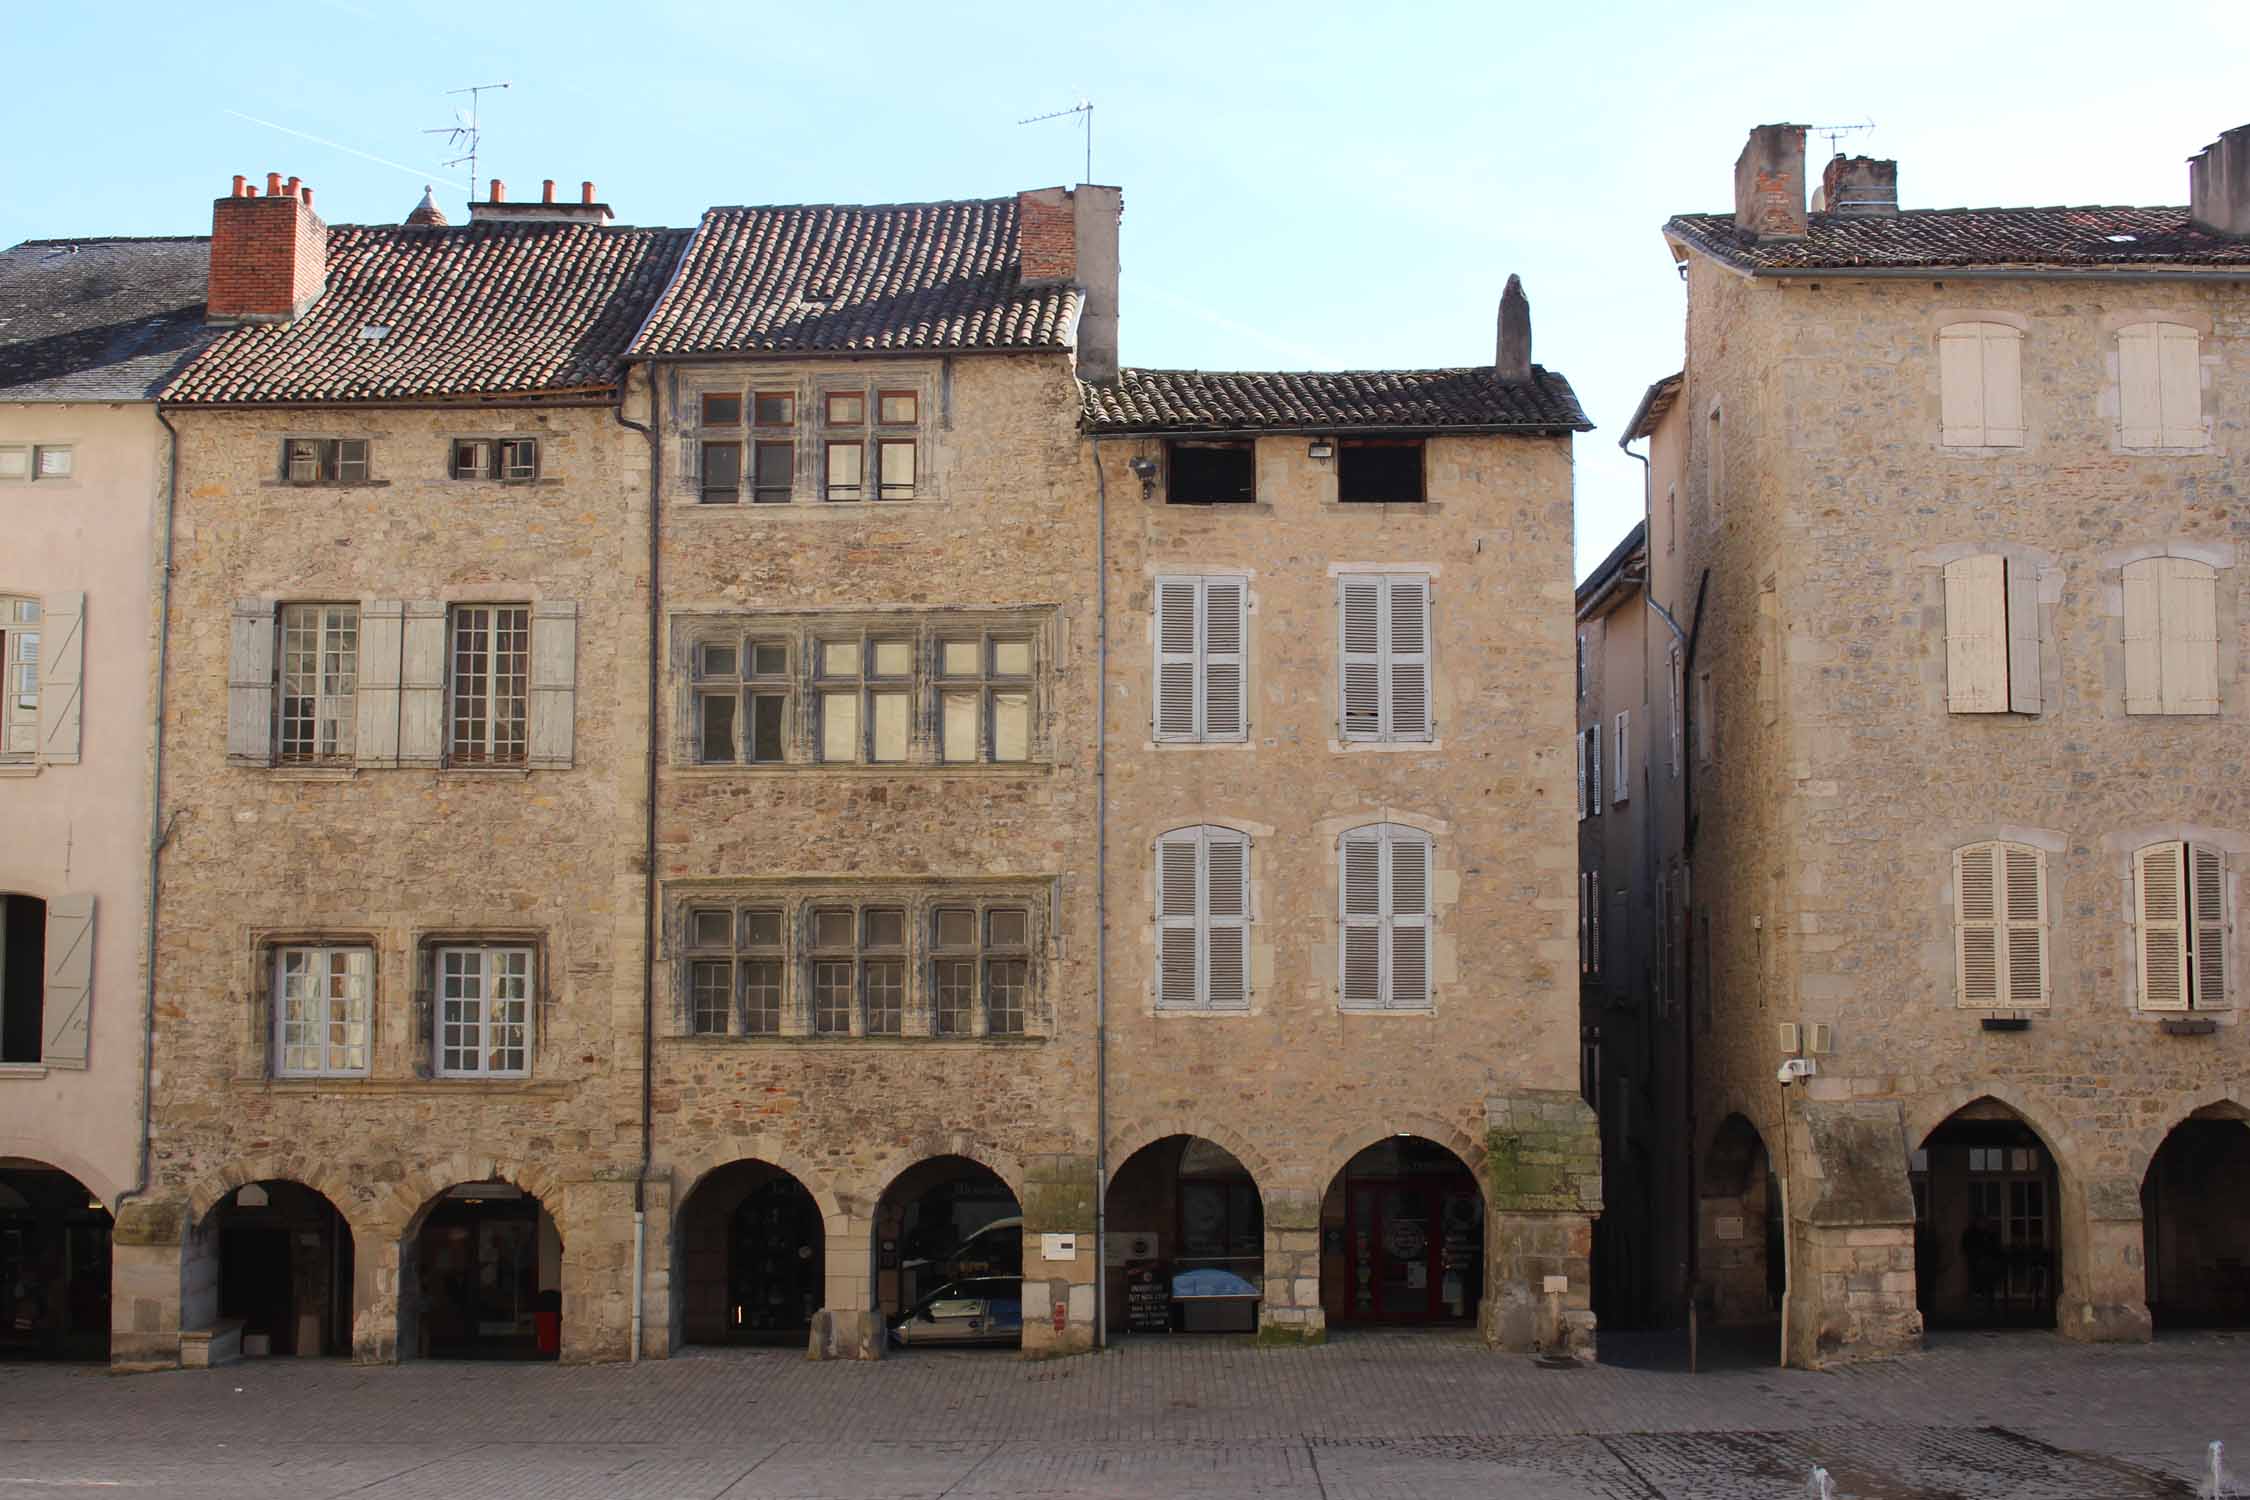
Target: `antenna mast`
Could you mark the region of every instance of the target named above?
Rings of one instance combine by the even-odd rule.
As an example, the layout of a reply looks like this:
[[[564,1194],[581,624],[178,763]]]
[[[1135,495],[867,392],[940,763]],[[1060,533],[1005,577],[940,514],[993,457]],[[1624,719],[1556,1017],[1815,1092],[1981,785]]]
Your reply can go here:
[[[443,163],[450,168],[459,167],[465,163],[469,170],[468,196],[473,202],[477,184],[477,161],[481,136],[479,121],[479,105],[481,92],[508,89],[509,82],[497,82],[446,91],[449,98],[467,94],[470,101],[466,112],[456,109],[456,124],[426,130],[422,133],[447,135],[449,147],[465,147],[461,154]]]
[[[1082,117],[1085,147],[1085,167],[1082,183],[1091,182],[1091,133],[1094,104],[1090,99],[1081,98],[1079,102],[1070,108],[1020,120],[1016,123],[1020,126],[1076,116]]]
[[[1871,132],[1876,128],[1873,119],[1869,118],[1857,124],[1819,125],[1806,127],[1810,133],[1828,138],[1830,147],[1829,157],[1839,154],[1840,142],[1843,137],[1861,132]]]

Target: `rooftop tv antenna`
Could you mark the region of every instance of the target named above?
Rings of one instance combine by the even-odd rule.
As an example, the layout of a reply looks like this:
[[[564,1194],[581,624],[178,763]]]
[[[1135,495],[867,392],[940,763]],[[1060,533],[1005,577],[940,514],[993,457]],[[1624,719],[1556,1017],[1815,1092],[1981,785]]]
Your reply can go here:
[[[1091,128],[1094,105],[1090,99],[1081,98],[1078,103],[1070,108],[1019,120],[1018,125],[1026,125],[1077,116],[1082,117],[1085,145],[1085,173],[1081,182],[1091,182]]]
[[[469,196],[473,199],[477,184],[477,161],[481,136],[479,121],[479,105],[482,92],[508,89],[509,82],[496,82],[447,91],[447,97],[469,96],[467,109],[456,108],[454,125],[427,129],[423,133],[448,135],[448,148],[464,148],[460,154],[444,163],[448,168],[468,165]]]
[[[1863,132],[1871,132],[1877,127],[1870,117],[1857,124],[1817,125],[1806,127],[1811,134],[1827,137],[1830,146],[1829,155],[1832,157],[1840,153],[1840,142],[1844,137]]]

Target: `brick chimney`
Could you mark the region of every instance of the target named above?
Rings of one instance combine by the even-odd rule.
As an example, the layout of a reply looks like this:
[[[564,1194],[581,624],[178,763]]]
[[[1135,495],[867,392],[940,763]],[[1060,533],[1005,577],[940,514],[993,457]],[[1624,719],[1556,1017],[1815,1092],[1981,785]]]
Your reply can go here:
[[[207,301],[207,321],[220,324],[285,322],[301,314],[324,290],[328,228],[312,208],[313,191],[292,177],[286,187],[278,173],[269,173],[264,197],[239,174],[229,195],[214,202]]]
[[[1735,224],[1738,232],[1756,240],[1802,238],[1807,234],[1805,168],[1805,126],[1775,123],[1754,128],[1735,166]]]
[[[580,199],[577,203],[556,201],[555,180],[543,180],[541,201],[511,202],[507,200],[504,180],[490,179],[490,195],[486,201],[470,203],[471,223],[498,222],[561,222],[606,225],[614,221],[610,206],[596,199],[594,183],[582,181]]]
[[[2211,233],[2239,237],[2250,236],[2250,124],[2229,130],[2190,160],[2190,217],[2195,226]]]
[[[1052,188],[1022,192],[1018,197],[1019,280],[1027,287],[1076,285],[1082,293],[1074,343],[1077,371],[1086,380],[1114,379],[1119,365],[1119,227],[1123,195],[1118,187],[1081,184],[1077,189]]]
[[[1836,155],[1828,162],[1813,203],[1813,211],[1845,216],[1894,216],[1898,215],[1897,161]]]
[[[1526,383],[1531,377],[1532,332],[1530,307],[1518,276],[1510,274],[1499,305],[1497,327],[1495,373],[1500,380],[1512,383]]]

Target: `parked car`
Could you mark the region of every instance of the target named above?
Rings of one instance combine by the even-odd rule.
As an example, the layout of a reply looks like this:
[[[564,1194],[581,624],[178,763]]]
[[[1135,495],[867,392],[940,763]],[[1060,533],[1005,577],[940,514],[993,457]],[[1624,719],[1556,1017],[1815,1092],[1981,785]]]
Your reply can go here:
[[[890,1329],[895,1345],[1002,1344],[1013,1346],[1021,1343],[1023,1325],[1021,1276],[975,1278],[947,1283],[922,1299]]]
[[[990,1276],[1020,1276],[1022,1267],[1022,1217],[1008,1216],[986,1223],[962,1239],[954,1248],[938,1256],[907,1258],[901,1268],[927,1284]]]

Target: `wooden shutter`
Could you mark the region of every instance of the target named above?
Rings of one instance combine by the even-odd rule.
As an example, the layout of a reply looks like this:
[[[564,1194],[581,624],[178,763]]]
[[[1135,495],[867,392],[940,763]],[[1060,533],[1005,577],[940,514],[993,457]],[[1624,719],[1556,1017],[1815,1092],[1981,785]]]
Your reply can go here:
[[[2162,380],[2163,374],[2162,343],[2157,324],[2137,324],[2120,329],[2118,336],[2119,370],[2119,442],[2127,448],[2150,448],[2162,446],[2164,433]]]
[[[1204,830],[1206,939],[1205,988],[1207,1006],[1218,1011],[1247,1008],[1249,992],[1249,952],[1247,928],[1249,915],[1248,842],[1241,835],[1225,830]]]
[[[1599,816],[1602,808],[1602,727],[1597,723],[1587,729],[1589,813]]]
[[[399,765],[400,731],[400,672],[403,643],[403,602],[398,600],[371,599],[361,602],[355,709],[355,764],[365,767],[389,767]]]
[[[2217,672],[2218,629],[2216,614],[2216,571],[2208,565],[2186,559],[2156,559],[2160,621],[2161,711],[2168,714],[2216,714],[2219,710]]]
[[[398,761],[407,766],[437,766],[443,763],[445,715],[444,698],[447,650],[447,609],[438,601],[408,601],[403,609],[399,679]]]
[[[2161,446],[2189,448],[2204,446],[2206,439],[2201,412],[2200,339],[2195,329],[2183,325],[2167,323],[2157,325],[2158,337],[2157,357],[2161,406]]]
[[[1382,581],[1369,577],[1343,577],[1339,586],[1339,617],[1341,738],[1347,741],[1376,741],[1382,737]]]
[[[578,630],[577,605],[572,601],[546,600],[534,604],[531,643],[528,764],[534,768],[567,769],[574,762],[575,678]]]
[[[1585,735],[1582,730],[1574,734],[1574,755],[1576,775],[1577,814],[1581,821],[1588,816],[1589,808],[1588,799],[1586,743]]]
[[[67,591],[43,596],[39,699],[40,759],[48,763],[75,764],[80,758],[83,660],[84,593]]]
[[[1158,929],[1157,998],[1160,1008],[1194,1009],[1198,1000],[1198,886],[1200,837],[1196,829],[1164,835],[1157,845],[1157,899]]]
[[[2020,332],[2003,324],[1979,324],[1985,446],[2021,446],[2025,430],[2021,411]]]
[[[1629,798],[1631,757],[1629,709],[1617,712],[1614,720],[1615,732],[1612,774],[1612,804],[1626,802]]]
[[[1430,928],[1431,846],[1427,839],[1409,830],[1387,829],[1388,980],[1386,1002],[1392,1009],[1423,1009],[1430,1004],[1431,932]]]
[[[42,1022],[44,1034],[41,1062],[54,1067],[85,1068],[88,1058],[94,928],[94,898],[90,893],[53,897],[46,902],[45,943],[45,981]]]
[[[2166,578],[2164,558],[2148,558],[2129,563],[2122,569],[2124,620],[2126,705],[2128,714],[2157,714],[2163,712],[2162,596]]]
[[[1429,622],[1431,593],[1426,578],[1394,575],[1386,579],[1385,642],[1389,717],[1386,738],[1396,741],[1428,740],[1433,734],[1431,694]]]
[[[2183,845],[2175,841],[2143,847],[2135,855],[2135,886],[2138,933],[2139,1005],[2146,1010],[2186,1010],[2189,1005],[2184,887]]]
[[[1999,893],[1998,845],[1988,843],[1969,846],[1955,851],[1958,1001],[1962,1006],[1987,1007],[2001,1005],[2003,996],[1999,956]]]
[[[1948,711],[1960,713],[2001,712],[2008,708],[2005,561],[1998,555],[1977,555],[1956,560],[1945,567]]]
[[[1247,591],[1243,580],[1231,578],[1201,579],[1203,599],[1203,631],[1202,678],[1203,738],[1210,740],[1241,740],[1246,734],[1246,682],[1244,645]]]
[[[2023,440],[2020,386],[2020,334],[2006,325],[1974,322],[1950,325],[1940,332],[1941,442],[1948,446],[2019,446]]]
[[[2014,712],[2039,713],[2042,707],[2039,611],[2035,565],[2025,560],[2007,559],[2004,571],[2008,636],[2007,675],[2009,709]]]
[[[2193,843],[2185,849],[2191,896],[2186,910],[2191,927],[2193,1004],[2198,1008],[2221,1008],[2229,1003],[2230,938],[2224,856],[2220,849]]]
[[[2044,1006],[2047,1002],[2046,908],[2043,853],[2018,843],[1999,845],[2004,885],[2003,918],[2005,938],[2006,1004],[2017,1007]]]
[[[1157,620],[1156,690],[1154,697],[1154,738],[1159,741],[1189,741],[1197,739],[1199,579],[1167,577],[1156,582]]]
[[[1382,844],[1378,830],[1368,829],[1345,833],[1339,845],[1341,917],[1340,1000],[1346,1008],[1376,1008],[1382,1005]]]
[[[270,765],[272,754],[275,634],[274,605],[271,600],[243,599],[233,606],[230,635],[227,759],[235,764]]]

